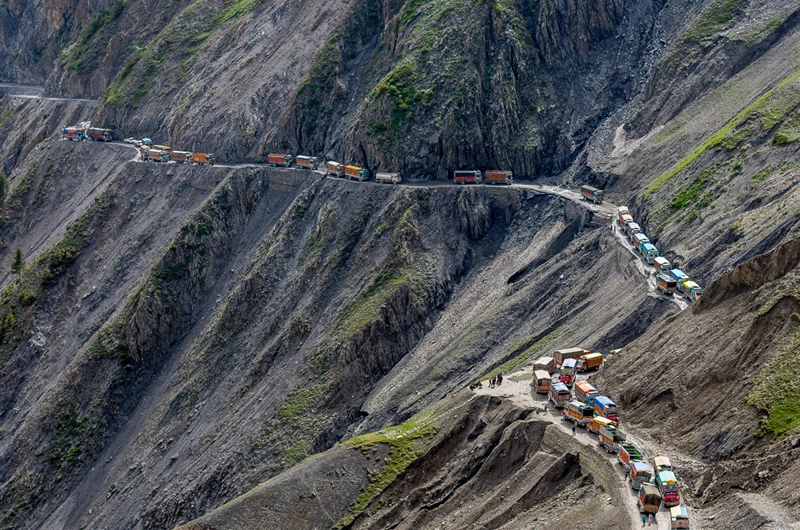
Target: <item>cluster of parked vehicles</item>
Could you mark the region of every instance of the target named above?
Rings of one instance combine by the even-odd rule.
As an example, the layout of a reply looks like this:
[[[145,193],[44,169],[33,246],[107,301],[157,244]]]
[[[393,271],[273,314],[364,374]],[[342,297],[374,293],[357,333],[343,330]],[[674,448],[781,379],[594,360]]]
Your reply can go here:
[[[643,452],[637,445],[626,440],[626,435],[620,428],[620,419],[618,406],[610,397],[602,395],[589,381],[576,381],[577,373],[597,369],[602,366],[605,357],[600,353],[593,353],[582,348],[568,348],[555,351],[552,357],[548,356],[538,358],[533,364],[532,390],[538,394],[546,394],[553,407],[561,410],[563,420],[585,429],[598,436],[598,445],[609,453],[616,454],[618,461],[625,469],[632,488],[638,495],[638,506],[642,514],[655,514],[659,511],[661,504],[670,509],[671,529],[689,529],[688,511],[681,503],[678,481],[668,458],[661,456],[655,458],[652,466],[647,462]]]
[[[621,225],[631,242],[644,260],[655,268],[657,274],[656,283],[658,290],[667,295],[678,293],[686,297],[691,301],[695,301],[703,292],[702,288],[680,269],[673,268],[667,259],[659,255],[658,249],[654,246],[643,232],[639,224],[634,221],[627,207],[623,206],[618,208],[618,218]]]
[[[135,145],[139,148],[139,154],[141,161],[148,162],[173,162],[181,164],[214,165],[216,162],[215,155],[208,153],[195,153],[187,151],[174,150],[169,146],[153,144],[152,140],[148,138],[143,138],[140,140],[133,138],[124,139],[125,142]]]
[[[112,140],[112,130],[105,128],[91,127],[91,122],[82,122],[77,125],[61,127],[61,138],[65,140],[74,141],[99,141],[108,142]]]

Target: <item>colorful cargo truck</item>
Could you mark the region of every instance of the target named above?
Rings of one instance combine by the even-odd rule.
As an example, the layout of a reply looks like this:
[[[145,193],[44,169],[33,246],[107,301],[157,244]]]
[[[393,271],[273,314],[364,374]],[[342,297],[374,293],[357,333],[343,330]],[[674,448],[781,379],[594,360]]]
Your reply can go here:
[[[597,414],[608,418],[615,421],[619,422],[618,410],[616,405],[609,397],[597,395],[593,399],[593,403],[594,409]]]
[[[629,238],[633,241],[634,239],[634,235],[638,233],[642,233],[641,227],[635,222],[630,222],[625,228],[626,232]]]
[[[575,380],[575,375],[576,375],[578,360],[569,358],[565,360],[562,364],[560,370],[560,382],[564,384],[568,387],[572,387]]]
[[[574,348],[570,348],[558,350],[555,351],[553,356],[559,368],[563,363],[565,359],[572,358],[576,359],[583,355],[587,354],[591,352],[582,348]]]
[[[664,274],[668,274],[669,269],[671,268],[671,263],[665,258],[661,256],[655,258],[653,264],[655,269],[659,272]]]
[[[671,463],[668,457],[662,456],[658,456],[654,458],[654,464],[655,472],[659,473],[663,471],[672,471]]]
[[[690,525],[689,516],[687,508],[683,505],[670,507],[671,530],[690,530]]]
[[[345,168],[345,177],[351,180],[366,181],[369,177],[369,170],[356,166],[348,165]]]
[[[676,280],[677,284],[676,287],[679,292],[683,292],[683,281],[689,281],[689,277],[684,272],[679,269],[670,269],[669,274],[672,278]]]
[[[691,280],[683,281],[683,293],[693,302],[697,300],[701,294],[702,294],[703,290],[698,284]]]
[[[657,248],[650,242],[641,244],[640,248],[640,252],[642,256],[648,264],[652,264],[654,260],[659,254]]]
[[[662,498],[658,488],[650,484],[644,484],[639,491],[637,502],[640,513],[656,515],[660,508]]]
[[[630,467],[629,474],[632,489],[639,491],[643,485],[650,482],[652,480],[653,470],[651,466],[645,462],[639,461],[633,461]]]
[[[618,460],[626,470],[629,470],[632,463],[635,462],[643,462],[644,457],[640,449],[634,443],[623,443],[619,445],[617,455]]]
[[[631,237],[633,243],[637,251],[640,251],[642,245],[650,242],[646,235],[642,233],[634,233]]]
[[[633,217],[628,214],[623,214],[621,215],[620,216],[620,221],[623,228],[627,226],[629,223],[633,222]]]
[[[587,426],[588,431],[595,434],[599,434],[602,427],[609,427],[607,426],[615,427],[618,425],[613,421],[601,416],[594,416],[591,422]]]
[[[286,154],[268,154],[267,161],[270,166],[275,167],[279,166],[284,167],[290,167],[294,158],[290,155]]]
[[[675,474],[671,471],[661,471],[656,476],[656,484],[660,491],[665,507],[679,506],[680,502],[680,497],[678,483]]]
[[[537,359],[533,362],[533,371],[542,370],[552,374],[556,369],[556,363],[555,359],[551,357],[544,356]]]
[[[295,160],[295,165],[299,168],[311,170],[316,170],[319,165],[319,161],[317,157],[314,157],[302,155],[298,155]]]
[[[192,153],[191,158],[192,164],[205,165],[211,165],[213,166],[216,162],[215,155],[208,153]]]
[[[603,447],[608,453],[616,453],[619,444],[625,440],[625,435],[615,426],[608,425],[600,428],[599,435],[599,445]]]
[[[87,134],[90,139],[94,141],[99,141],[108,142],[112,141],[112,130],[110,129],[90,127],[87,131]]]
[[[146,161],[163,162],[169,162],[171,159],[171,153],[166,151],[162,151],[151,149],[146,152]]]
[[[453,172],[454,182],[457,184],[480,184],[481,180],[481,175],[480,171],[474,170],[457,170]]]
[[[533,376],[533,385],[537,394],[548,394],[550,390],[551,380],[550,374],[548,372],[541,370],[535,370]]]
[[[171,151],[171,160],[181,164],[191,162],[192,158],[192,153],[184,151]]]
[[[577,426],[581,426],[586,427],[588,423],[590,423],[594,415],[594,409],[589,405],[577,400],[569,401],[563,412],[563,416],[565,420],[571,422]]]
[[[656,281],[658,290],[662,292],[667,295],[671,295],[675,293],[677,284],[677,281],[673,278],[664,274],[657,274]]]
[[[602,365],[604,361],[604,356],[600,353],[596,352],[580,356],[577,362],[577,371],[581,373],[593,370],[598,370]]]
[[[333,161],[328,161],[326,164],[326,175],[340,177],[344,177],[344,165],[340,163]]]
[[[591,201],[597,204],[601,204],[604,200],[604,191],[594,187],[586,185],[582,185],[580,190],[582,199]]]
[[[485,173],[485,182],[488,184],[496,184],[511,185],[513,181],[512,171],[496,170],[487,170]]]
[[[575,383],[575,394],[577,399],[589,405],[593,405],[594,396],[595,397],[599,395],[599,393],[596,388],[587,381],[579,381]]]
[[[569,403],[571,396],[570,390],[562,383],[555,383],[551,385],[548,397],[549,401],[552,402],[555,408],[562,408]]]

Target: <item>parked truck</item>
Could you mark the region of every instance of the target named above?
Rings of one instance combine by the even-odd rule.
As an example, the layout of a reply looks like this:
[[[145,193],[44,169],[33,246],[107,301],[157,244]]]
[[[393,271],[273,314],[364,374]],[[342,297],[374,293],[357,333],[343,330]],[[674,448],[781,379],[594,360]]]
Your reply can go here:
[[[596,388],[587,381],[579,381],[575,383],[575,392],[576,398],[592,406],[594,402],[594,397],[600,395]]]
[[[568,402],[568,403],[562,414],[565,420],[571,422],[577,426],[581,426],[586,427],[588,423],[590,423],[594,415],[594,410],[591,406],[577,400],[573,400]]]
[[[552,374],[556,369],[556,361],[551,357],[544,356],[540,357],[533,362],[533,370],[542,370]]]
[[[474,170],[457,170],[453,172],[454,180],[455,184],[466,184],[471,183],[476,184],[480,184],[481,180],[481,175],[480,171]]]
[[[625,227],[626,232],[630,240],[635,243],[634,235],[637,234],[642,233],[640,226],[634,222],[629,222]]]
[[[553,403],[555,408],[563,408],[570,400],[571,394],[569,389],[562,383],[555,383],[550,385],[550,390],[548,396],[548,400]]]
[[[623,228],[625,228],[629,223],[633,222],[633,219],[631,215],[627,214],[624,214],[620,215],[620,222]]]
[[[181,164],[186,163],[190,163],[192,160],[192,153],[185,151],[173,151],[169,154],[171,155],[171,160]]]
[[[687,508],[683,505],[675,506],[670,508],[670,515],[671,523],[670,530],[690,530],[690,525],[689,516]]]
[[[488,184],[500,184],[511,185],[513,182],[513,176],[511,171],[497,170],[487,170],[485,173],[485,182]]]
[[[637,251],[640,251],[642,245],[650,242],[646,235],[642,233],[636,233],[631,236],[632,241]]]
[[[670,263],[665,257],[659,256],[654,259],[653,264],[655,269],[659,272],[664,274],[668,274],[668,272],[671,267]]]
[[[691,280],[683,281],[683,293],[693,302],[697,300],[701,294],[702,294],[703,290],[698,284]]]
[[[630,466],[629,475],[632,489],[639,491],[643,485],[651,482],[653,475],[653,470],[651,466],[645,462],[641,461],[633,461]]]
[[[672,471],[662,471],[656,475],[656,483],[663,499],[664,505],[668,507],[676,506],[680,504],[680,497],[677,478]]]
[[[595,434],[599,434],[601,428],[610,426],[616,428],[617,424],[613,421],[609,419],[602,416],[593,416],[592,421],[587,424],[587,430]]]
[[[560,370],[560,382],[571,388],[574,382],[576,374],[578,360],[570,358],[565,360],[562,364]]]
[[[669,269],[669,275],[677,281],[676,288],[681,294],[683,291],[683,281],[689,281],[689,277],[684,272],[679,269]]]
[[[667,295],[671,295],[675,293],[677,281],[673,278],[664,274],[657,274],[656,281],[658,290],[662,292]]]
[[[171,156],[170,152],[161,151],[159,150],[151,149],[147,151],[145,161],[163,162],[167,162],[171,160]]]
[[[272,154],[268,154],[267,159],[268,164],[273,167],[281,166],[282,167],[290,167],[294,158],[290,155],[286,154]]]
[[[112,141],[112,130],[110,129],[90,127],[87,131],[87,134],[90,139],[94,141],[99,141],[108,142]]]
[[[601,204],[604,200],[604,191],[594,187],[586,185],[582,185],[580,190],[582,198],[585,200],[589,200],[597,204]]]
[[[625,440],[625,435],[618,427],[607,425],[600,428],[599,435],[599,445],[603,447],[608,453],[616,453],[618,445]]]
[[[654,464],[655,472],[659,473],[663,471],[672,471],[671,463],[668,457],[662,456],[656,456],[654,459]]]
[[[319,165],[319,161],[317,157],[314,157],[302,155],[298,155],[295,159],[295,164],[298,168],[310,170],[316,170]]]
[[[632,463],[635,462],[641,462],[645,460],[642,452],[634,443],[621,443],[618,448],[617,456],[618,460],[626,470],[629,470]]]
[[[639,491],[637,502],[640,513],[657,515],[661,504],[662,498],[658,488],[650,484],[644,484]]]
[[[71,141],[82,141],[88,139],[85,129],[74,127],[64,127],[61,131],[61,138]]]
[[[652,264],[654,259],[659,255],[657,248],[653,244],[648,242],[649,243],[643,243],[640,247],[640,252],[642,256],[648,264]]]
[[[609,397],[598,395],[593,398],[594,411],[599,415],[606,417],[617,422],[619,422],[618,408],[614,402]]]
[[[192,164],[207,165],[211,165],[213,166],[216,162],[215,155],[206,153],[192,153],[191,158]]]
[[[340,163],[333,161],[328,161],[326,164],[326,175],[338,177],[344,177],[344,165]]]
[[[345,168],[345,177],[352,180],[364,181],[368,180],[369,176],[369,170],[356,166],[348,165]]]
[[[534,387],[537,394],[548,394],[550,390],[551,382],[551,378],[549,373],[543,370],[536,370],[533,375],[533,379],[532,383]]]
[[[596,352],[594,353],[586,354],[578,358],[576,370],[581,373],[593,370],[598,370],[602,365],[604,361],[604,356],[600,353]]]
[[[566,359],[571,358],[577,359],[579,357],[586,354],[591,353],[587,350],[580,348],[574,347],[576,348],[570,348],[558,350],[555,351],[553,356],[558,366],[561,366]]]
[[[382,183],[394,184],[398,184],[402,182],[402,178],[399,172],[377,172],[375,176],[375,181]]]

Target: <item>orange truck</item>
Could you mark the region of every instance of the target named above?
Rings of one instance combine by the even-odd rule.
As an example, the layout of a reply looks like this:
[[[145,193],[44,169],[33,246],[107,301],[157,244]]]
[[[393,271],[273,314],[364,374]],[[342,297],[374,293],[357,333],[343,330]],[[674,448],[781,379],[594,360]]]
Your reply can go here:
[[[576,368],[578,372],[586,372],[590,370],[596,370],[600,368],[604,361],[604,356],[600,353],[596,352],[580,356],[578,359]]]
[[[310,170],[315,170],[319,167],[319,162],[318,158],[314,157],[306,156],[302,155],[298,155],[295,160],[295,163],[297,167]]]
[[[575,394],[577,399],[591,405],[593,404],[593,400],[595,396],[600,395],[596,388],[587,381],[577,381],[574,388]]]
[[[485,173],[485,182],[488,184],[500,184],[511,185],[513,182],[513,176],[511,171],[497,170],[487,170]]]
[[[290,155],[286,154],[268,154],[267,160],[268,164],[274,167],[280,166],[283,167],[290,167],[294,158]]]
[[[345,177],[349,179],[361,181],[366,181],[369,176],[369,170],[356,166],[348,165],[345,168]]]
[[[339,177],[344,177],[344,165],[340,163],[333,161],[328,161],[326,164],[326,175],[334,176]]]
[[[537,394],[549,394],[551,383],[551,379],[550,375],[547,371],[541,370],[536,370],[533,374],[533,379],[532,383],[534,387]]]
[[[171,151],[171,160],[181,164],[191,162],[192,158],[192,153],[184,151]]]
[[[191,161],[193,164],[206,165],[214,165],[216,162],[215,156],[213,154],[199,153],[192,153],[191,157]]]
[[[577,400],[574,400],[569,402],[563,412],[563,419],[576,425],[586,427],[592,420],[594,416],[594,411],[593,407]]]

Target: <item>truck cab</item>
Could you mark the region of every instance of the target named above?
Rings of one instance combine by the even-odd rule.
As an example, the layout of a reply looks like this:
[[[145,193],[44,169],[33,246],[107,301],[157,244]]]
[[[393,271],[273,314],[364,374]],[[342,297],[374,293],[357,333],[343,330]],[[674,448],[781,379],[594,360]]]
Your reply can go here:
[[[696,301],[698,297],[702,294],[703,290],[698,284],[691,280],[687,280],[683,282],[683,293],[692,301]]]
[[[570,358],[565,360],[561,367],[560,372],[560,381],[568,387],[570,387],[573,385],[577,368],[578,360]]]
[[[684,272],[679,269],[670,269],[669,274],[672,278],[676,280],[677,284],[676,287],[679,292],[683,292],[683,281],[689,281],[689,277]]]

